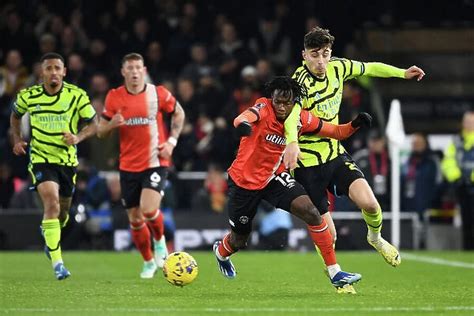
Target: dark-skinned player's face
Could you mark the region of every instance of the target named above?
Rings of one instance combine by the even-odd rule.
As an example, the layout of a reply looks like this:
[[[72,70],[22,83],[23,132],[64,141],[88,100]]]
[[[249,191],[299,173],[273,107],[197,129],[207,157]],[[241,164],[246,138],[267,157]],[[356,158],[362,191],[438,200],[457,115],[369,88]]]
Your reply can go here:
[[[292,93],[287,93],[287,91],[285,91],[275,90],[272,95],[272,105],[276,116],[279,121],[283,121],[288,117],[292,110],[294,106],[295,101]]]
[[[63,62],[59,59],[47,59],[42,62],[41,68],[42,66],[42,76],[44,84],[49,87],[54,88],[61,85],[64,78],[66,74],[66,69]]]

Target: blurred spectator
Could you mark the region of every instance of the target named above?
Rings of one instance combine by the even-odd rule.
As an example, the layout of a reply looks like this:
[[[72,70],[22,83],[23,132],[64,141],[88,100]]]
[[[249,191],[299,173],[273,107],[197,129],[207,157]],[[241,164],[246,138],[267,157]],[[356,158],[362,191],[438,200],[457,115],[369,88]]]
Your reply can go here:
[[[201,111],[195,95],[195,87],[193,83],[190,79],[182,78],[178,79],[177,88],[177,97],[180,103],[185,111],[187,120],[193,124],[196,122],[198,116]]]
[[[252,53],[237,36],[237,32],[234,25],[230,23],[224,23],[220,32],[220,39],[212,55],[212,59],[218,64],[218,73],[226,91],[231,91],[231,88],[237,84],[238,75],[241,69],[244,65],[253,64],[255,59]]]
[[[184,17],[180,20],[178,32],[175,35],[171,37],[168,44],[168,48],[166,52],[167,60],[170,64],[170,66],[177,70],[183,65],[187,64],[190,60],[190,50],[193,43],[197,41],[197,38],[195,32],[196,26],[192,18],[188,17]]]
[[[285,250],[288,248],[289,232],[293,226],[291,215],[287,212],[281,209],[274,208],[273,206],[264,201],[259,206],[259,210],[263,210],[263,212],[257,212],[257,214],[264,214],[260,219],[258,232],[259,236],[259,249],[272,250]]]
[[[257,69],[253,66],[251,65],[247,65],[242,69],[241,74],[241,84],[250,86],[254,89],[258,89]]]
[[[353,81],[346,81],[344,84],[344,88],[342,94],[342,99],[339,112],[339,122],[344,123],[348,122],[356,117],[361,112],[370,112],[369,96],[366,90],[359,86],[357,82]],[[353,153],[367,146],[367,138],[368,130],[360,130],[348,139],[341,142],[349,153]],[[378,126],[373,120],[372,125],[373,129]]]
[[[107,47],[105,42],[101,39],[95,38],[90,43],[88,55],[86,59],[86,67],[89,73],[100,72],[107,73],[111,71],[115,67],[112,67],[113,63],[113,59],[111,60],[110,56],[107,55]]]
[[[270,81],[272,77],[274,77],[275,74],[273,69],[270,63],[267,59],[259,59],[256,64],[256,74],[258,85],[258,90],[262,96],[265,92],[264,89],[266,83]]]
[[[368,141],[368,148],[357,151],[353,156],[355,163],[359,166],[372,190],[380,205],[383,210],[388,211],[390,210],[390,161],[385,138],[379,130],[374,129],[369,132]]]
[[[32,87],[30,86],[41,84],[42,80],[41,75],[41,63],[39,62],[35,62],[32,67],[32,71],[25,83],[25,87]]]
[[[186,78],[191,79],[195,85],[199,83],[200,79],[204,76],[212,76],[214,79],[216,76],[216,70],[214,66],[210,64],[208,58],[208,54],[206,46],[202,43],[195,43],[191,48],[191,62],[186,65],[181,72],[180,76]]]
[[[439,183],[439,162],[431,150],[426,135],[419,133],[415,133],[412,137],[412,150],[407,162],[402,166],[401,175],[401,209],[404,211],[414,212],[418,213],[420,220],[423,222],[425,211],[433,206],[434,197],[437,191],[436,189]]]
[[[150,43],[153,38],[151,33],[149,24],[148,20],[144,17],[139,17],[134,21],[133,26],[133,31],[130,36],[130,37],[127,41],[128,50],[142,54],[147,50],[148,43]]]
[[[464,114],[462,122],[462,129],[459,135],[458,134],[446,149],[444,155],[441,166],[443,174],[449,183],[453,184],[457,187],[458,195],[458,201],[460,205],[462,222],[463,240],[463,246],[465,250],[474,250],[474,112],[470,111]]]
[[[173,77],[173,72],[170,68],[164,57],[163,50],[161,43],[157,41],[153,41],[148,45],[146,53],[146,59],[147,71],[151,79],[154,84],[161,84],[164,80],[169,79]]]
[[[230,166],[235,157],[235,155],[237,144],[235,140],[233,132],[233,125],[229,125],[232,126],[231,129],[223,117],[219,117],[214,120],[214,129],[213,129],[209,146],[209,157],[208,162],[216,164],[219,164],[226,169]]]
[[[88,91],[91,98],[96,98],[105,101],[105,98],[110,87],[109,81],[106,75],[102,73],[96,73],[91,77],[90,82],[89,91]],[[102,112],[98,112],[96,113],[100,113]]]
[[[223,170],[218,165],[212,164],[209,166],[207,175],[204,184],[209,196],[211,210],[218,213],[222,213],[225,208],[227,199],[226,194],[228,189],[227,184],[226,178]]]
[[[67,82],[78,86],[83,89],[87,88],[89,84],[89,77],[90,77],[85,68],[84,61],[81,55],[73,53],[68,56],[67,62],[67,70],[66,74]]]
[[[234,91],[225,112],[226,118],[229,123],[233,121],[235,117],[250,107],[254,105],[257,99],[261,97],[261,94],[253,88],[253,86],[248,85],[244,85],[239,88],[234,90]]]
[[[30,178],[20,189],[19,191],[15,192],[10,202],[10,208],[15,209],[21,209],[36,210],[40,213],[42,213],[42,203],[40,198],[36,191],[29,188],[33,185]]]
[[[289,64],[292,51],[290,38],[285,34],[281,25],[274,17],[267,16],[259,20],[257,32],[254,37],[252,37],[249,43],[249,46],[257,57],[269,59],[278,74],[283,74],[288,64]]]
[[[6,209],[9,208],[10,201],[14,193],[14,185],[13,176],[9,165],[5,162],[1,162],[0,165],[0,208]]]
[[[211,118],[215,118],[221,114],[224,108],[225,103],[224,98],[225,93],[222,89],[220,82],[210,74],[206,74],[201,77],[198,86],[196,95],[200,110],[198,111],[202,114]]]
[[[5,65],[0,68],[0,97],[4,95],[10,98],[14,96],[19,90],[25,87],[26,80],[28,79],[28,73],[27,68],[23,66],[22,62],[22,57],[20,51],[15,49],[8,51],[6,56]]]
[[[41,56],[47,53],[53,52],[56,51],[57,43],[57,41],[55,37],[50,33],[44,33],[40,36],[39,45],[39,56]]]
[[[211,118],[205,115],[201,114],[198,118],[196,125],[196,135],[198,141],[196,145],[196,151],[199,157],[196,163],[195,167],[199,170],[206,170],[206,163],[209,158],[209,154],[211,147],[212,133],[214,129],[214,124]]]
[[[187,116],[178,143],[173,152],[173,161],[175,166],[178,171],[190,171],[197,170],[196,168],[197,154],[195,150],[197,140],[192,123],[190,123]],[[181,101],[180,99],[180,103],[183,104]]]
[[[0,32],[2,35],[2,42],[0,46],[0,53],[6,54],[7,51],[15,49],[19,50],[22,53],[30,52],[30,55],[25,56],[25,59],[28,65],[35,53],[36,41],[30,32],[26,30],[25,25],[26,25],[17,11],[13,10],[9,10],[5,13],[0,11],[0,16],[3,20],[0,24]]]

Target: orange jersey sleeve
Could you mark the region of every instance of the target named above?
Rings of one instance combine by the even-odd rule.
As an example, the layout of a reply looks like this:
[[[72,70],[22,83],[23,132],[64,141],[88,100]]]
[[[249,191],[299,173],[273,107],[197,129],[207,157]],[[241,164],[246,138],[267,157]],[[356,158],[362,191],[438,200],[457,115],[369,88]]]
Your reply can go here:
[[[324,121],[307,111],[301,111],[301,121],[302,125],[301,132],[302,134],[313,133],[323,137],[327,137],[339,140],[343,140],[351,136],[357,129],[352,127],[351,123],[342,124],[338,125],[332,124]]]
[[[160,111],[168,113],[170,113],[174,112],[176,104],[176,100],[174,96],[172,95],[170,91],[163,86],[158,86],[156,87],[157,91],[158,99],[160,110]]]
[[[112,89],[107,93],[105,101],[104,108],[104,109],[101,115],[104,119],[109,120],[117,113],[117,107],[119,103],[118,101],[117,103],[117,96],[116,89]]]

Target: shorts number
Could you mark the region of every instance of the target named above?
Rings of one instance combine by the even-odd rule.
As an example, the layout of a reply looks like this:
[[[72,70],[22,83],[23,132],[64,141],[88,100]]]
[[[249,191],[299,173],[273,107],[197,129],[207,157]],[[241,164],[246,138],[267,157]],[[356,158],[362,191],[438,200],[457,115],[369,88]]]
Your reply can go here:
[[[290,188],[294,186],[296,181],[296,180],[292,178],[290,174],[285,172],[282,172],[282,173],[276,176],[275,179],[280,182],[283,186]]]
[[[155,183],[159,183],[161,181],[161,177],[157,172],[153,172],[150,177],[150,181]]]
[[[349,169],[349,170],[353,171],[357,171],[361,172],[360,170],[354,163],[350,162],[345,162],[345,164]]]

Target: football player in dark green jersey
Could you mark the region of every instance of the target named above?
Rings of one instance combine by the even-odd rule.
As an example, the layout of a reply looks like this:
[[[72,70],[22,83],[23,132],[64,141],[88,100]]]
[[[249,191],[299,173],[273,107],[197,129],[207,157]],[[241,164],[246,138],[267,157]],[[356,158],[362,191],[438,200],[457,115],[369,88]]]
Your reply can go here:
[[[308,110],[325,121],[338,125],[338,115],[341,102],[344,81],[362,76],[369,76],[386,78],[390,77],[421,80],[425,74],[423,70],[416,66],[406,69],[402,69],[378,62],[362,62],[341,58],[331,58],[334,39],[328,30],[316,27],[304,36],[303,64],[294,72],[293,77],[307,89],[307,97],[302,99],[285,122],[285,133],[288,144],[284,159],[285,165],[291,169],[295,168],[295,179],[303,185],[314,203],[326,219],[331,228],[334,241],[336,240],[336,231],[328,209],[326,189],[338,195],[347,195],[362,211],[363,216],[368,228],[368,241],[384,258],[388,263],[395,267],[400,264],[400,256],[398,250],[381,237],[382,215],[381,208],[363,174],[342,146],[339,141],[314,135],[303,135],[297,138],[297,124],[300,110],[304,109]]]
[[[76,86],[63,81],[66,71],[63,57],[55,53],[48,53],[41,57],[41,67],[43,84],[21,90],[17,96],[10,119],[13,141],[13,151],[15,155],[26,155],[27,144],[21,136],[21,118],[25,113],[29,113],[31,129],[31,141],[29,145],[29,155],[30,159],[29,170],[44,207],[44,214],[41,226],[46,245],[45,250],[47,255],[51,260],[56,278],[60,280],[67,278],[70,274],[63,264],[60,245],[61,228],[68,222],[68,214],[75,186],[76,168],[78,164],[76,149],[76,145],[80,142],[96,133],[97,125],[96,114],[85,91]],[[79,124],[84,124],[83,128],[79,130]]]

